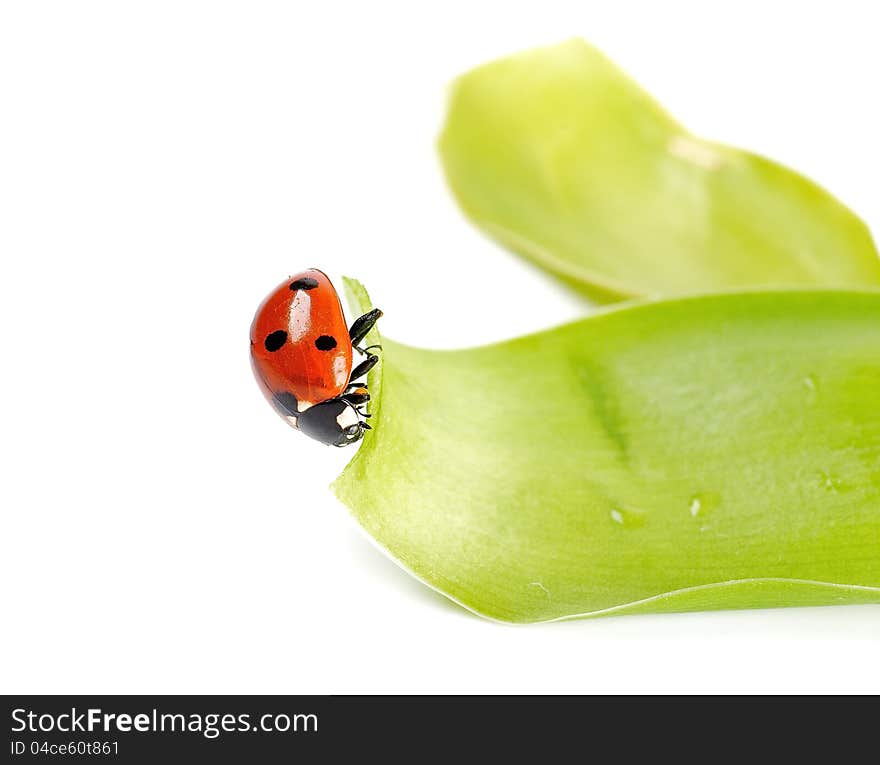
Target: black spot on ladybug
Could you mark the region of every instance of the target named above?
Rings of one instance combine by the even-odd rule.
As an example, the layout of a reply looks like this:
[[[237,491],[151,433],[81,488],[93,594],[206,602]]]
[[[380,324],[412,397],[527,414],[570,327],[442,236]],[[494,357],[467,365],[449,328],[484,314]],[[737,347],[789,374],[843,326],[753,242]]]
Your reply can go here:
[[[271,352],[277,351],[286,343],[288,336],[286,331],[282,330],[276,330],[268,335],[265,339],[264,344],[266,349]]]
[[[318,281],[313,278],[307,277],[293,281],[290,285],[290,289],[294,291],[301,290],[311,290],[318,287]]]
[[[288,416],[298,416],[298,402],[295,396],[289,392],[281,392],[279,393],[275,393],[273,397],[278,407]]]
[[[334,349],[337,345],[337,341],[334,337],[327,335],[320,335],[315,341],[315,346],[318,350],[327,351]]]

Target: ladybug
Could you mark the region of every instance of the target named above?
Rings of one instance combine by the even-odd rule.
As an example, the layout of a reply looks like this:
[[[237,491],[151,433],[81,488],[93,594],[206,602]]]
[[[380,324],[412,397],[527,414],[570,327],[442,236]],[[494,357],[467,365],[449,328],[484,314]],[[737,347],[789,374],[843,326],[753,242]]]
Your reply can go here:
[[[374,309],[359,318],[348,329],[339,297],[329,278],[321,270],[309,269],[285,281],[266,297],[257,310],[250,329],[250,347],[252,367],[258,383],[275,410],[293,427],[324,444],[340,447],[357,442],[370,427],[366,420],[370,415],[363,410],[369,398],[366,382],[353,382],[364,376],[379,360],[370,350],[379,346],[360,348],[360,344],[382,315],[380,310]],[[366,356],[365,360],[352,369],[354,349]]]

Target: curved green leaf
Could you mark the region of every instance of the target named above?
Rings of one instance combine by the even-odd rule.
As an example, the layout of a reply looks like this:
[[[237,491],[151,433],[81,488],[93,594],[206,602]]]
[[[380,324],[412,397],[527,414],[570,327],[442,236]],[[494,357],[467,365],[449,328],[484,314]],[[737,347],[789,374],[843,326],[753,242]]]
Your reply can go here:
[[[490,236],[593,297],[606,300],[629,296],[670,295],[758,285],[880,286],[880,261],[866,225],[836,199],[809,180],[765,158],[699,139],[681,126],[607,58],[579,39],[556,46],[533,50],[479,67],[455,81],[439,146],[447,178],[463,210]]]
[[[880,602],[880,291],[778,291],[706,296],[619,307],[566,326],[496,345],[461,351],[427,351],[383,340],[383,361],[371,374],[374,428],[333,488],[368,532],[413,574],[468,608],[497,620],[528,622],[619,612],[870,602]],[[347,284],[362,312],[370,306],[362,287]]]

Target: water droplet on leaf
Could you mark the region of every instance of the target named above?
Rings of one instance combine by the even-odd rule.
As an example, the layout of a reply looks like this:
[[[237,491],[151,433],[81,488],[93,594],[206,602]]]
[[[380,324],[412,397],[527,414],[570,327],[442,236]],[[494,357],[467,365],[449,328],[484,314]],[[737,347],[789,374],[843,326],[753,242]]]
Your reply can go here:
[[[720,504],[720,495],[716,492],[708,491],[710,492],[701,492],[691,496],[688,506],[689,514],[694,518],[703,518]]]
[[[827,472],[821,471],[818,473],[819,479],[819,485],[827,491],[836,494],[845,492],[849,490],[849,488],[843,480],[837,476]]]
[[[645,524],[645,515],[643,511],[634,508],[630,508],[622,506],[618,506],[610,509],[610,517],[613,522],[621,526],[629,528],[638,528]]]

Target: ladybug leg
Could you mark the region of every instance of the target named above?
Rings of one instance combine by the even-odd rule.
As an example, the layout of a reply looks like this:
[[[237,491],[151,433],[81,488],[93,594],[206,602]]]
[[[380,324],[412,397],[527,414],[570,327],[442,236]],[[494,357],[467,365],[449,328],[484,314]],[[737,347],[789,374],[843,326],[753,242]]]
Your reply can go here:
[[[371,416],[359,407],[365,406],[370,399],[366,382],[352,382],[367,374],[379,360],[379,357],[373,354],[367,354],[367,358],[353,369],[349,378],[350,382],[343,393],[339,398],[355,407],[360,415],[365,419]],[[370,429],[369,425],[362,421],[363,429]],[[369,327],[364,333],[369,331]]]
[[[379,318],[383,315],[381,310],[374,309],[355,320],[351,326],[349,332],[352,345],[356,348],[358,345],[375,325]]]
[[[359,385],[359,389],[355,389],[355,391],[350,393],[345,393],[339,398],[352,404],[353,406],[358,407],[370,400],[369,394],[365,392],[365,388]]]
[[[379,357],[370,353],[366,359],[353,369],[350,375],[350,380],[354,380],[367,374],[374,365],[379,361]]]
[[[372,415],[366,411],[366,403],[371,399],[365,383],[351,383],[339,398],[353,405],[356,409],[362,418],[369,419]]]

